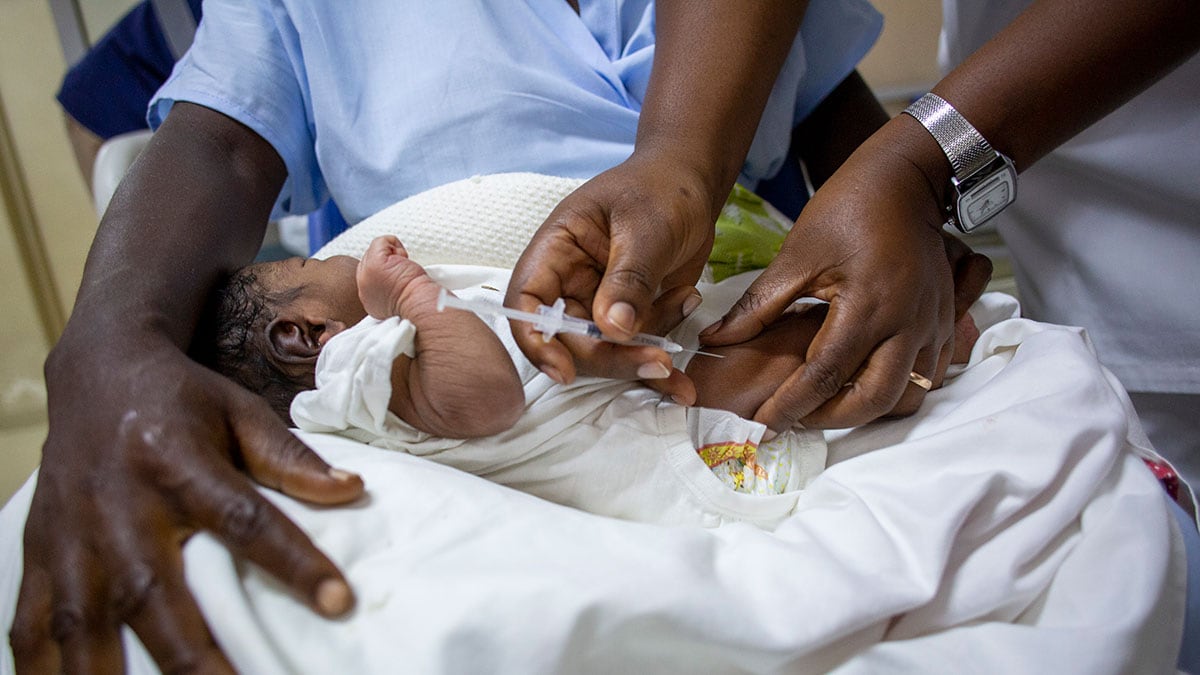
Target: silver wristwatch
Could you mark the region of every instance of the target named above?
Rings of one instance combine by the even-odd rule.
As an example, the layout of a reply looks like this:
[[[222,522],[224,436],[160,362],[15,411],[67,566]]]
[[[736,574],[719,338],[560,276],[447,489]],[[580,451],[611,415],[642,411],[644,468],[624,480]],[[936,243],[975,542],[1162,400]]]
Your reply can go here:
[[[971,232],[996,215],[1016,199],[1017,171],[1009,158],[993,149],[984,137],[950,104],[935,94],[927,93],[903,111],[918,120],[930,133],[938,143],[953,167],[954,175],[951,179],[953,192],[946,207],[949,223],[963,233]]]

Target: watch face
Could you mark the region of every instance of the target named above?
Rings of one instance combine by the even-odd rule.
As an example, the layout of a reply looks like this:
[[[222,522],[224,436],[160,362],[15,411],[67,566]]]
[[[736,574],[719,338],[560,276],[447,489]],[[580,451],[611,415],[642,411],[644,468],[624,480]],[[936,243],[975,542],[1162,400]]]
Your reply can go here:
[[[960,194],[957,205],[957,215],[960,226],[965,231],[970,231],[978,227],[997,214],[1015,200],[1015,172],[1006,166],[984,178]]]
[[[982,222],[989,219],[1010,203],[1011,199],[1010,189],[1012,185],[1006,182],[1000,181],[991,185],[979,188],[967,204],[968,217],[971,222]]]

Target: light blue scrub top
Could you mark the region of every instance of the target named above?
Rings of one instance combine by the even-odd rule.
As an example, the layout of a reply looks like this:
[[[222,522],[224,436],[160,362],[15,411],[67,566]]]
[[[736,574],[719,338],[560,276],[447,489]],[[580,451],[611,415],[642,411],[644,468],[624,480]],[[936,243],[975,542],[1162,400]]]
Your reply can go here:
[[[407,196],[473,175],[521,171],[588,179],[630,156],[655,47],[653,0],[581,0],[580,16],[563,0],[207,0],[194,43],[149,106],[150,126],[159,127],[174,101],[189,101],[220,111],[253,129],[270,143],[285,161],[289,174],[272,216],[309,213],[331,196],[352,224]],[[853,69],[878,36],[883,20],[865,0],[813,0],[766,110],[740,180],[748,187],[775,174],[783,163],[792,128]]]

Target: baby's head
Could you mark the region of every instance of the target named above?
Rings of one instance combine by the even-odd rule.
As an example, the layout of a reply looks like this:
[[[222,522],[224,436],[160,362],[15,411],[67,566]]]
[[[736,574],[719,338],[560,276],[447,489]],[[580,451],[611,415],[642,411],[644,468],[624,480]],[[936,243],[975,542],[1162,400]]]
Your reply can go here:
[[[355,276],[358,260],[347,256],[336,256],[326,260],[296,258],[250,265],[235,272],[214,290],[198,325],[191,351],[195,359],[263,396],[283,419],[290,423],[289,405],[297,393],[314,387],[315,364],[321,349],[330,337],[363,319],[365,312],[359,299]]]

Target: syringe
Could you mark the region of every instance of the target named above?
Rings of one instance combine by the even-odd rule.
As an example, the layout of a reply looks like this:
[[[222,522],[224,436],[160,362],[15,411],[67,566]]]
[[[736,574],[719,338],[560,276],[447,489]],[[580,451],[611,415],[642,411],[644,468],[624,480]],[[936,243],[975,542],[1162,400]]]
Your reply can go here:
[[[631,339],[623,341],[604,335],[594,322],[564,314],[565,301],[560,297],[553,306],[539,305],[537,313],[526,312],[483,300],[476,301],[466,300],[450,294],[446,289],[441,289],[438,296],[437,309],[442,312],[447,307],[470,311],[484,317],[499,315],[510,319],[532,323],[547,342],[560,332],[583,335],[611,343],[629,345],[645,345],[659,348],[669,353],[687,352],[720,358],[725,356],[697,350],[690,350],[664,337],[642,333],[635,334]]]

